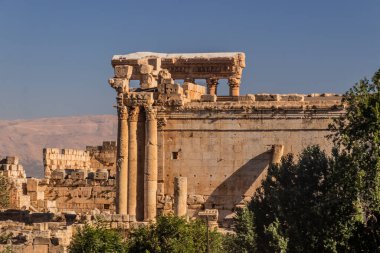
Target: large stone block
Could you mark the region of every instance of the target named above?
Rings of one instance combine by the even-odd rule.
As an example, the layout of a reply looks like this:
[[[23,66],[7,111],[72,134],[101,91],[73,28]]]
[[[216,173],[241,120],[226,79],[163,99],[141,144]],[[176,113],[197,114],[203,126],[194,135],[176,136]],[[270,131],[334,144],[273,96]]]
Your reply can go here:
[[[217,96],[215,95],[203,94],[205,95],[201,95],[200,101],[203,102],[216,102],[217,100]]]
[[[38,183],[39,185],[39,180],[35,178],[28,178],[27,181],[27,191],[30,192],[35,192],[39,190]]]
[[[304,95],[296,94],[288,94],[286,95],[281,95],[280,98],[281,101],[304,101]]]
[[[279,101],[280,97],[280,95],[276,94],[268,94],[265,93],[261,94],[256,94],[255,96],[255,100],[258,101]]]

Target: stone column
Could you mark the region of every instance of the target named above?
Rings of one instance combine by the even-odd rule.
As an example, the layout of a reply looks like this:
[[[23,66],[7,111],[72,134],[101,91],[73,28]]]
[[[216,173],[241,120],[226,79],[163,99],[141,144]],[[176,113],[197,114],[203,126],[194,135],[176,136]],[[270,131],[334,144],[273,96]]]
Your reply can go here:
[[[122,104],[122,98],[120,103],[118,103],[118,133],[117,156],[117,191],[116,212],[119,214],[127,214],[127,209],[128,187],[128,124],[127,120],[128,116],[127,107]]]
[[[174,180],[174,195],[175,215],[180,216],[186,216],[187,214],[187,177],[175,177]]]
[[[276,144],[278,145],[273,145],[272,147],[273,151],[272,156],[272,161],[270,161],[274,164],[279,164],[281,161],[281,159],[283,155],[284,146],[282,145],[280,145]]]
[[[139,113],[139,107],[132,107],[129,112],[129,134],[128,157],[128,212],[131,221],[136,219],[137,195],[137,163],[138,159],[137,154],[138,156],[137,149],[138,151],[137,142],[137,124]]]
[[[218,79],[216,78],[208,78],[207,80],[206,78],[207,86],[207,93],[211,95],[217,95],[217,91]]]
[[[151,107],[146,107],[146,136],[145,157],[144,186],[144,221],[154,221],[156,217],[157,189],[157,178],[158,174],[157,157],[157,125],[156,110]]]
[[[238,78],[230,78],[229,77],[228,82],[230,88],[229,95],[232,96],[239,96],[240,90],[240,79]]]

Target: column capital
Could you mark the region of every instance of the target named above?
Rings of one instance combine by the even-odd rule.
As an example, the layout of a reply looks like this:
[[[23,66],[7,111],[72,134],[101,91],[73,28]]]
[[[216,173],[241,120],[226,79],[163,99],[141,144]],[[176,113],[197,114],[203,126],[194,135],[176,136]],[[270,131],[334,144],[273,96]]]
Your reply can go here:
[[[128,110],[126,106],[118,106],[117,110],[118,112],[118,118],[122,120],[124,120],[128,119]]]
[[[219,79],[217,78],[208,78],[206,79],[207,85],[207,93],[211,95],[216,95],[217,93],[217,87]]]
[[[211,86],[212,85],[218,85],[218,83],[219,79],[217,78],[212,78],[214,77],[210,78],[207,78],[206,80],[207,84]]]
[[[151,106],[147,106],[146,108],[145,106],[146,115],[146,119],[147,121],[152,120],[156,120],[157,118],[157,109],[156,109]]]
[[[234,87],[240,87],[240,80],[241,82],[240,78],[232,77],[233,78],[229,78],[228,81],[229,86]]]
[[[129,79],[123,78],[110,78],[108,81],[108,82],[112,88],[114,88],[117,92],[118,94],[122,93],[121,94],[125,93],[129,91]]]
[[[129,121],[132,122],[137,122],[138,120],[138,116],[140,111],[140,107],[136,106],[137,107],[130,107],[129,110]]]

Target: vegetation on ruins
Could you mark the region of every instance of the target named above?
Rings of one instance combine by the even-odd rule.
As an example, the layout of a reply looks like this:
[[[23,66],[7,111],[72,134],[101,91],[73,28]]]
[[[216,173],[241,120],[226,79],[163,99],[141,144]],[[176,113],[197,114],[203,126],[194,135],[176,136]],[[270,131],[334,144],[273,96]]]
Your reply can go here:
[[[72,253],[119,253],[128,252],[122,234],[118,231],[114,229],[107,228],[103,223],[99,222],[94,225],[85,224],[84,227],[79,229],[73,237],[69,247],[69,252]]]
[[[2,175],[0,175],[0,208],[7,208],[9,205],[9,187],[10,187],[8,179]]]
[[[162,216],[158,217],[157,222],[145,226],[143,225],[135,228],[131,230],[127,238],[124,238],[122,234],[117,230],[108,228],[101,222],[91,225],[87,224],[75,234],[69,248],[69,253],[86,253],[101,252],[105,253],[112,252],[124,252],[137,253],[141,252],[148,253],[158,253],[163,252],[167,253],[186,252],[190,253],[207,252],[207,228],[205,222],[201,220],[195,220],[187,221],[183,218],[170,215],[168,216]],[[209,232],[209,238],[210,252],[226,252],[224,249],[225,243],[223,235],[214,230]],[[236,251],[240,253],[245,251]]]
[[[134,253],[142,252],[169,253],[181,252],[196,253],[207,252],[207,228],[205,222],[201,220],[192,220],[188,222],[183,218],[168,215],[170,216],[160,216],[155,224],[151,224],[147,226],[142,226],[131,231],[128,240],[128,244],[129,252]],[[223,249],[223,238],[221,234],[215,231],[210,231],[209,238],[210,252],[225,252]]]

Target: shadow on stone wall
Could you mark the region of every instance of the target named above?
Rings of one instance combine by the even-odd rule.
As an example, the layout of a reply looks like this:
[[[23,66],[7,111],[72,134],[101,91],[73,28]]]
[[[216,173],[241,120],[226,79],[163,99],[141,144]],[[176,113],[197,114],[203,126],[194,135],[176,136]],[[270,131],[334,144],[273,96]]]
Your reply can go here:
[[[263,173],[268,167],[272,157],[272,151],[267,151],[253,158],[246,163],[237,170],[229,177],[218,186],[211,194],[207,199],[205,203],[205,208],[216,208],[220,210],[227,210],[232,211],[235,205],[239,204],[243,200],[246,195],[252,196],[255,190],[261,183]]]

